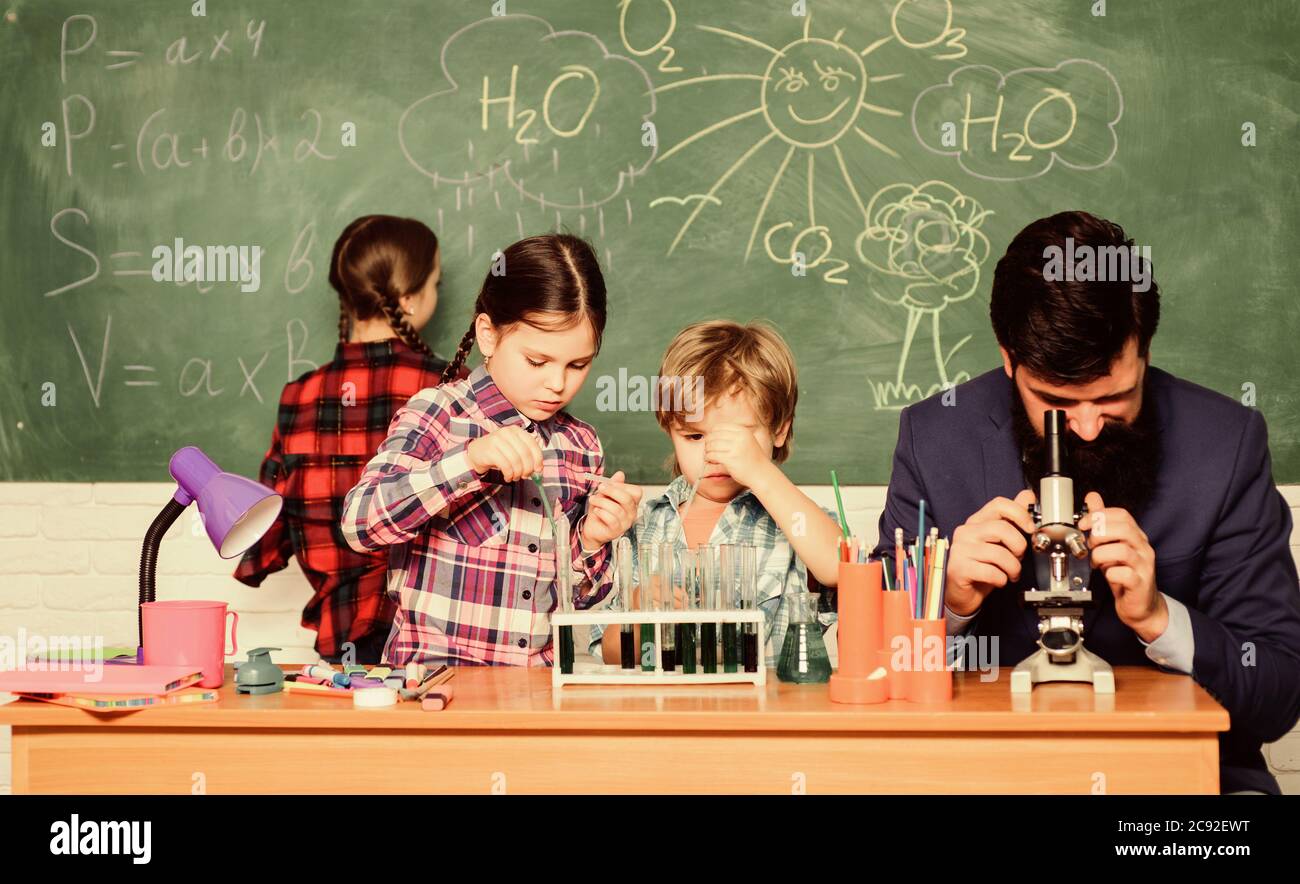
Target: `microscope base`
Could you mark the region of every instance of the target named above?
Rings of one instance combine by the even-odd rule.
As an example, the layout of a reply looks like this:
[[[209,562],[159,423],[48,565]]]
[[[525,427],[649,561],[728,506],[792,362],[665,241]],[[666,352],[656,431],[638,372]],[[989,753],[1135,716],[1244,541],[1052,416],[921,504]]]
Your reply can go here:
[[[1096,693],[1113,694],[1115,690],[1113,669],[1110,664],[1085,648],[1079,647],[1071,662],[1053,662],[1047,651],[1041,648],[1018,664],[1011,674],[1011,693],[1030,693],[1035,684],[1050,682],[1091,682]]]

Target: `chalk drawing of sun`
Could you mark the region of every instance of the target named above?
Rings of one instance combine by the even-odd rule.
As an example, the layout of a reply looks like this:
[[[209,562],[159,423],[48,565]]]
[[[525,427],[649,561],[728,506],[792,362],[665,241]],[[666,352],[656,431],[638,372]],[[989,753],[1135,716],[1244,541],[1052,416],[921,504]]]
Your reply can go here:
[[[672,253],[708,204],[721,205],[716,193],[768,144],[776,140],[787,146],[754,218],[745,252],[746,260],[752,252],[770,200],[797,154],[807,165],[809,223],[816,225],[816,167],[819,154],[824,163],[833,162],[830,173],[839,175],[865,216],[865,208],[847,168],[841,143],[864,145],[897,159],[899,153],[870,133],[871,115],[902,117],[902,111],[871,102],[873,84],[902,77],[897,73],[875,74],[868,69],[867,57],[894,37],[885,37],[858,51],[844,42],[842,28],[829,38],[811,35],[812,14],[805,15],[802,36],[778,48],[749,35],[702,24],[698,29],[752,46],[768,54],[767,64],[762,73],[721,73],[687,78],[656,87],[656,94],[699,83],[723,80],[747,80],[757,83],[757,104],[748,110],[717,121],[674,143],[655,159],[663,163],[706,137],[745,120],[761,117],[768,131],[738,156],[705,193],[676,197],[661,197],[651,203],[695,204],[667,250]]]

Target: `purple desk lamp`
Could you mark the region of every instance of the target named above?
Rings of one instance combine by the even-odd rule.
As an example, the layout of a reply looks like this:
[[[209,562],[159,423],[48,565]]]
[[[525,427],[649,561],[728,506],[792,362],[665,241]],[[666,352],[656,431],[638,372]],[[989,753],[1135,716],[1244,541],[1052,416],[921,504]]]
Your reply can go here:
[[[156,600],[156,566],[161,539],[190,503],[195,502],[209,538],[221,557],[227,559],[239,556],[259,539],[278,517],[283,501],[279,495],[259,483],[239,475],[224,472],[197,447],[189,446],[176,451],[169,462],[169,472],[178,485],[177,491],[154,520],[144,538],[139,577],[139,605]],[[139,643],[136,661],[143,663],[142,607],[138,614]]]

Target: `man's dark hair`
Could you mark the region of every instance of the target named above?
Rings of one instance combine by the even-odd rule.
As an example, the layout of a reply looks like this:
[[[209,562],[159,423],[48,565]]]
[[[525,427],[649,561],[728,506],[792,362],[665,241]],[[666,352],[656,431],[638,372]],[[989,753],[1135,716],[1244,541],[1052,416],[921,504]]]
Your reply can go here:
[[[1009,352],[1013,366],[1023,365],[1036,375],[1054,384],[1088,383],[1106,375],[1130,338],[1136,337],[1140,357],[1146,357],[1159,320],[1159,291],[1152,276],[1147,292],[1135,291],[1131,280],[1082,281],[1044,278],[1050,246],[1066,251],[1066,238],[1072,239],[1076,253],[1080,246],[1124,248],[1125,260],[1133,243],[1119,225],[1080,211],[1068,211],[1032,222],[1015,236],[995,269],[991,295],[990,314],[997,341]]]

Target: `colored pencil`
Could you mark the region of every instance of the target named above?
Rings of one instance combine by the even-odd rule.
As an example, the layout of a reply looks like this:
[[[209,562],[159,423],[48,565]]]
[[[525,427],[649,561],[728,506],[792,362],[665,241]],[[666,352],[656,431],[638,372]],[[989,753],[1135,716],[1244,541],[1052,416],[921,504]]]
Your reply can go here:
[[[926,541],[926,503],[923,499],[917,514],[917,542],[918,550],[917,554],[920,555],[919,547],[924,545]],[[923,564],[919,562],[916,564]]]
[[[898,591],[905,591],[903,541],[903,528],[896,528],[894,536],[895,542],[895,581]]]
[[[946,539],[941,539],[935,542],[934,559],[928,584],[926,619],[938,619],[940,615],[940,604],[942,597],[942,574],[947,545]]]
[[[843,506],[841,494],[836,472],[835,470],[831,470],[831,476],[837,507],[840,525],[843,537],[847,540],[850,536],[846,517]]]

